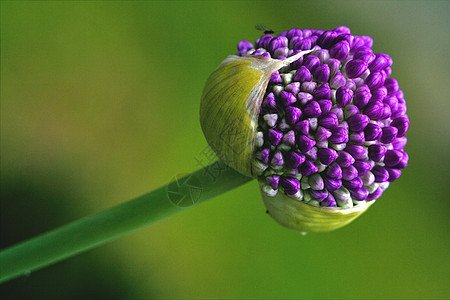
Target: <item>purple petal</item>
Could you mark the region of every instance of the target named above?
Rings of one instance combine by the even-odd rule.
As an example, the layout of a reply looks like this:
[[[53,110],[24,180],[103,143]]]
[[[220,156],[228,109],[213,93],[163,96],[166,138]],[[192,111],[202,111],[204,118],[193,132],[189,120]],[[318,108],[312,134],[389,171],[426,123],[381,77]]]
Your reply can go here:
[[[407,138],[405,137],[399,137],[395,139],[394,139],[393,143],[392,141],[393,148],[397,150],[402,149],[406,146],[407,142]]]
[[[308,152],[316,143],[316,141],[304,135],[298,135],[296,139],[299,150],[304,153]]]
[[[381,160],[384,156],[387,150],[386,147],[385,147],[381,145],[370,145],[368,148],[369,154],[369,158],[375,162],[377,162]]]
[[[328,192],[325,190],[319,190],[321,191],[310,189],[309,192],[312,198],[318,201],[322,201],[323,200],[328,196]]]
[[[354,94],[352,90],[346,87],[341,87],[336,90],[336,102],[339,107],[343,107],[347,105],[351,102],[352,99]]]
[[[350,46],[348,42],[344,40],[337,43],[330,49],[330,55],[333,57],[342,61],[346,59],[348,56],[350,52]]]
[[[343,167],[342,170],[343,175],[342,179],[349,181],[352,180],[358,176],[358,170],[352,165],[351,165],[347,167]]]
[[[333,104],[331,100],[322,99],[317,101],[318,102],[322,112],[322,114],[327,114],[332,108]]]
[[[349,138],[350,141],[358,145],[364,145],[365,141],[365,139],[364,132],[362,131],[360,132],[352,133]]]
[[[306,82],[311,80],[312,78],[311,72],[309,71],[307,67],[303,66],[301,66],[296,72],[294,77],[294,81],[302,82]]]
[[[296,142],[295,141],[295,134],[293,130],[291,130],[286,133],[286,135],[285,133],[282,140],[284,144],[291,146],[295,146]]]
[[[359,50],[354,54],[353,59],[356,59],[361,60],[367,63],[367,64],[371,64],[374,60],[376,56],[372,51],[370,48],[361,48],[363,49]]]
[[[365,114],[374,120],[378,120],[382,118],[383,112],[384,107],[382,102],[378,101],[374,101],[372,102],[371,102],[366,106],[364,110],[364,114]]]
[[[324,184],[326,189],[330,191],[334,191],[340,188],[342,184],[342,181],[339,179],[333,179],[327,176],[324,176],[323,181],[324,179]]]
[[[326,83],[323,84],[317,88],[313,95],[316,100],[325,99],[331,99],[331,90],[328,84]]]
[[[277,146],[280,142],[283,136],[284,135],[280,132],[271,128],[270,128],[268,132],[268,138],[270,142],[273,146]]]
[[[269,45],[268,50],[273,53],[275,50],[281,47],[286,47],[288,39],[285,37],[279,36],[281,37],[277,37],[273,39],[272,39]]]
[[[333,31],[338,32],[345,34],[350,34],[351,32],[349,28],[345,26],[338,26],[340,27],[336,27]]]
[[[386,127],[382,128],[382,134],[380,138],[380,141],[385,144],[388,144],[393,142],[396,138],[398,133],[398,129],[396,127],[388,126],[390,127]]]
[[[278,71],[277,71],[273,73],[272,72],[269,82],[274,83],[281,83],[283,81]]]
[[[375,182],[386,182],[389,178],[389,174],[387,170],[383,167],[378,165],[376,165],[372,168],[371,172],[374,174],[375,178]]]
[[[307,120],[302,120],[296,124],[294,128],[296,132],[297,132],[302,135],[306,135],[305,136],[309,134],[309,127],[310,129],[309,121]]]
[[[408,163],[409,159],[409,157],[407,153],[403,151],[402,152],[403,156],[399,163],[395,166],[395,168],[402,169],[406,167]]]
[[[383,86],[387,76],[386,75],[384,72],[376,72],[370,74],[365,81],[366,85],[371,89],[369,90],[375,90]]]
[[[238,50],[241,51],[249,50],[254,48],[251,42],[244,40],[245,41],[240,41],[238,44]]]
[[[316,140],[320,142],[322,142],[328,139],[332,134],[332,132],[328,130],[323,127],[319,126],[316,133]]]
[[[300,182],[295,178],[291,177],[287,177],[281,176],[280,181],[280,183],[287,195],[292,195],[296,194],[299,191],[300,187]]]
[[[307,176],[308,176],[317,172],[318,171],[318,167],[312,162],[310,160],[306,160],[302,165],[300,165],[299,169],[302,175]]]
[[[397,136],[399,137],[403,137],[407,131],[409,127],[409,120],[407,116],[405,115],[392,120],[391,126],[393,126],[397,128],[398,130]]]
[[[358,176],[362,176],[366,174],[371,168],[372,167],[371,163],[370,163],[366,161],[357,160],[359,161],[354,161],[356,162],[352,165],[357,169],[358,173]]]
[[[336,89],[340,87],[345,85],[346,83],[346,79],[344,75],[342,73],[338,72],[337,72],[334,77],[330,80],[330,87],[333,87],[331,88]]]
[[[328,49],[333,46],[333,45],[338,34],[334,31],[326,31],[322,33],[317,40],[317,45],[318,45],[325,49]]]
[[[336,128],[332,130],[332,135],[329,139],[329,141],[335,144],[345,143],[348,142],[348,132],[345,128],[339,127]]]
[[[296,152],[293,151],[288,153],[288,159],[290,166],[294,169],[298,168],[305,160],[306,159],[305,156]]]
[[[336,74],[339,70],[341,63],[338,59],[331,58],[333,59],[329,59],[327,63],[330,69],[330,75],[332,76]]]
[[[390,118],[392,114],[392,113],[391,109],[389,105],[383,103],[383,114],[382,112],[381,120]]]
[[[377,188],[374,192],[368,195],[367,200],[375,200],[379,198],[383,193],[383,189],[379,188]]]
[[[311,39],[307,38],[304,38],[295,43],[293,47],[294,50],[310,50],[312,47],[312,43]]]
[[[256,158],[262,162],[266,164],[268,164],[269,160],[270,149],[266,148],[256,153]]]
[[[372,97],[370,101],[383,101],[386,96],[387,96],[388,92],[387,88],[383,86],[373,91],[372,92]]]
[[[356,90],[355,95],[353,101],[356,106],[360,109],[362,109],[368,104],[370,99],[371,99],[372,95],[369,88],[365,85],[362,86]]]
[[[279,175],[273,175],[266,177],[266,181],[269,186],[270,186],[275,190],[277,190],[279,185],[280,177]]]
[[[300,83],[298,82],[293,82],[285,86],[285,91],[293,93],[295,95],[297,95],[300,90]]]
[[[302,30],[295,28],[290,30],[289,30],[286,35],[286,36],[288,39],[292,39],[294,37],[298,37],[296,36],[301,37],[302,35]]]
[[[328,195],[325,199],[320,202],[320,205],[323,207],[337,207],[336,201],[333,196],[332,194],[328,193]]]
[[[302,105],[305,105],[312,100],[313,100],[313,95],[312,95],[309,93],[303,92],[299,92],[297,96],[298,99]]]
[[[369,123],[365,129],[364,130],[365,137],[366,141],[371,141],[376,140],[381,136],[382,130],[379,125],[373,123]]]
[[[392,97],[388,97],[383,100],[383,103],[387,105],[391,108],[391,111],[396,111],[398,106],[398,99],[394,96],[390,96]]]
[[[321,126],[325,128],[330,129],[336,128],[339,124],[339,122],[337,116],[333,113],[328,113],[319,120],[318,123]],[[320,101],[322,101],[321,99]]]
[[[364,73],[368,68],[368,66],[366,62],[362,60],[355,59],[348,62],[345,67],[346,73],[349,79],[350,78],[354,78],[358,77]]]
[[[284,160],[281,152],[280,151],[276,151],[271,161],[271,165],[274,166],[280,166],[284,165]]]
[[[386,88],[389,96],[390,95],[394,95],[399,89],[399,85],[396,79],[392,78],[387,78],[385,81],[384,85]]]
[[[330,76],[330,69],[328,65],[324,64],[316,68],[314,72],[314,78],[319,82],[324,83],[328,81]]]
[[[301,89],[303,92],[312,93],[314,92],[317,86],[317,83],[315,82],[303,82],[301,85]]]
[[[393,167],[395,166],[402,160],[403,156],[403,155],[402,151],[396,150],[388,150],[385,155],[384,162],[387,167]]]
[[[342,181],[343,186],[350,190],[353,189],[359,189],[363,187],[363,183],[361,178],[357,177],[353,178],[355,179],[347,180],[343,180],[343,183]]]
[[[345,150],[355,159],[358,159],[362,157],[366,152],[366,147],[359,145],[348,145]]]
[[[400,176],[401,174],[401,170],[393,168],[386,168],[389,174],[388,182],[393,182],[397,180]]]
[[[370,120],[369,116],[368,116],[364,114],[357,114],[348,118],[348,124],[351,130],[356,132],[364,130],[368,125]]]
[[[322,64],[323,64],[328,61],[329,57],[330,59],[329,52],[330,51],[323,49],[322,49],[314,52],[314,55],[318,57],[321,63]]]
[[[320,64],[320,59],[316,56],[312,55],[308,55],[310,56],[305,57],[303,63],[304,66],[306,67],[313,73],[315,70]]]
[[[376,72],[384,69],[391,66],[392,65],[392,61],[391,61],[390,57],[384,54],[378,53],[380,54],[376,54],[376,57],[373,62],[369,65],[369,70],[370,68],[371,72]]]
[[[338,107],[333,107],[330,112],[335,114],[337,116],[338,120],[342,120],[344,116],[342,108]]]
[[[344,107],[344,117],[347,119],[352,116],[360,113],[360,112],[357,106],[351,104]]]
[[[347,87],[353,91],[357,90],[356,89],[356,84],[354,80],[352,79],[348,79],[345,85],[343,86]]]
[[[262,103],[262,106],[266,108],[272,108],[272,109],[276,108],[276,106],[275,95],[273,93],[269,93],[264,99]]]
[[[327,167],[326,175],[327,174],[330,178],[335,179],[341,179],[342,177],[342,170],[340,166],[336,163],[334,163]]]
[[[338,154],[336,150],[327,148],[322,148],[318,150],[318,157],[320,162],[324,165],[329,165],[338,158]]]
[[[318,149],[315,147],[314,147],[309,150],[309,151],[305,153],[305,155],[308,159],[312,161],[316,161],[317,159],[317,155]]]
[[[355,189],[349,189],[352,199],[359,201],[365,200],[367,199],[369,194],[367,190],[363,187]]]
[[[286,114],[285,118],[287,122],[288,123],[292,125],[293,124],[297,123],[301,116],[302,116],[302,112],[299,108],[292,106],[288,106],[286,109]]]
[[[288,106],[296,102],[297,100],[297,98],[291,93],[285,91],[281,91],[280,95],[281,101],[285,106]]]
[[[310,118],[314,118],[319,117],[322,113],[320,106],[317,101],[309,101],[311,102],[307,103],[303,109],[303,112],[306,116]]]
[[[342,167],[348,167],[352,165],[355,161],[355,160],[350,154],[345,151],[341,151],[338,156],[337,163]]]

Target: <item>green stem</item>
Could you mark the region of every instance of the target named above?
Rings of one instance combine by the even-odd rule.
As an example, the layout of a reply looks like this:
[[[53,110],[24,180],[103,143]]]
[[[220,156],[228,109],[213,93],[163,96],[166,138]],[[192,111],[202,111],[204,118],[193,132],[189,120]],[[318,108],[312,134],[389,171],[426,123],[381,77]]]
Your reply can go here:
[[[158,189],[112,208],[84,218],[8,248],[0,251],[0,283],[52,264],[56,262],[101,245],[138,229],[191,207],[235,188],[251,180],[251,178],[242,175],[220,162],[216,162],[208,166]]]

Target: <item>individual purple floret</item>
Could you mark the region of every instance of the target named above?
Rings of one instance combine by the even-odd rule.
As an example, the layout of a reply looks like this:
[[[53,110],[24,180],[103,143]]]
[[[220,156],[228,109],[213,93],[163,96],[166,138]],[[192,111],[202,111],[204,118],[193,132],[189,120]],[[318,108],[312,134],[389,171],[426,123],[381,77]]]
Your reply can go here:
[[[272,190],[278,190],[299,201],[315,200],[314,204],[323,207],[350,207],[364,201],[373,201],[381,196],[390,183],[397,180],[408,163],[409,157],[404,150],[407,140],[405,136],[410,124],[406,111],[406,102],[397,80],[391,77],[392,59],[386,54],[372,52],[373,40],[367,36],[354,36],[347,27],[341,26],[332,30],[294,29],[283,32],[276,36],[265,34],[254,42],[244,41],[239,42],[237,56],[252,55],[284,59],[301,51],[312,49],[314,50],[290,65],[273,73],[263,97],[257,127],[259,133],[255,149],[256,166],[262,166],[259,177]]]

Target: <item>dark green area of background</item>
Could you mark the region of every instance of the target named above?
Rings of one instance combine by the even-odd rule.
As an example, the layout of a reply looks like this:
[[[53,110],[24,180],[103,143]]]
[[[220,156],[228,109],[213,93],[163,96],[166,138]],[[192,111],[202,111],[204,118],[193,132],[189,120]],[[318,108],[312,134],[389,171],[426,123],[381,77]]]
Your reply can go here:
[[[97,249],[0,286],[0,295],[15,299],[168,298],[450,298],[449,222],[450,168],[449,94],[450,1],[332,1],[120,2],[1,2],[1,247],[7,246],[86,215],[102,210],[165,184],[178,174],[192,171],[211,161],[203,154],[206,146],[198,121],[199,100],[204,83],[209,74],[227,55],[235,53],[237,41],[244,39],[253,41],[261,34],[254,29],[254,24],[263,23],[277,31],[295,27],[329,29],[342,25],[349,26],[354,34],[373,36],[375,51],[389,53],[394,60],[393,73],[405,93],[411,125],[408,133],[410,164],[401,177],[367,213],[347,227],[331,233],[301,235],[278,225],[267,216],[256,183],[252,182],[221,197]]]

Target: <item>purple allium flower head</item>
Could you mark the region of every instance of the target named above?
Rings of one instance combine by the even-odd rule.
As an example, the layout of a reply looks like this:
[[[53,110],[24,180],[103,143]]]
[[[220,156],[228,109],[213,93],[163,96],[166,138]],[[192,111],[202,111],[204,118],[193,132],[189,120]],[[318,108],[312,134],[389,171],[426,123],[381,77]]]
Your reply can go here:
[[[256,146],[254,159],[268,166],[259,177],[274,190],[279,190],[301,202],[305,193],[305,201],[313,200],[322,207],[348,207],[379,198],[390,183],[397,180],[408,163],[409,157],[404,150],[407,140],[405,136],[410,124],[406,111],[406,102],[396,79],[390,77],[392,60],[387,54],[372,52],[373,41],[369,36],[354,36],[347,27],[341,26],[332,30],[292,29],[275,36],[265,34],[253,43],[244,40],[238,44],[238,56],[254,55],[285,59],[303,50],[314,50],[290,65],[273,73],[262,101],[257,131],[263,132],[264,141]]]

